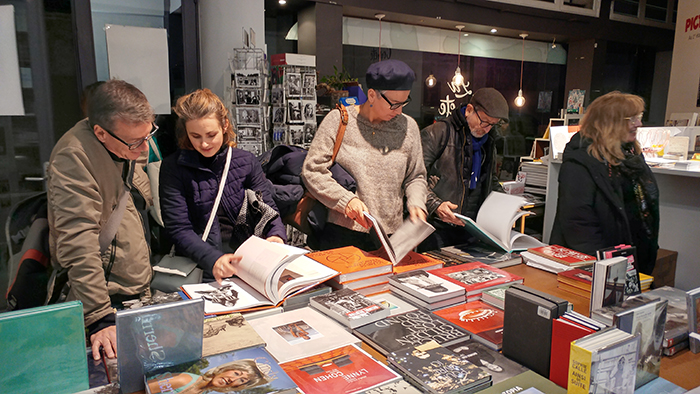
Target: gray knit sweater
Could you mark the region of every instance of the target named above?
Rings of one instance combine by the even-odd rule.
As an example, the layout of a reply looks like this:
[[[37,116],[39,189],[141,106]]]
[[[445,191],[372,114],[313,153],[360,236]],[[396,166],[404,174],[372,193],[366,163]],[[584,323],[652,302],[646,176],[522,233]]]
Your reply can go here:
[[[426,210],[425,202],[427,193],[426,172],[422,157],[422,148],[418,126],[412,118],[402,114],[389,121],[373,124],[358,114],[356,107],[348,107],[348,125],[336,161],[353,176],[357,184],[357,193],[353,194],[345,189],[332,179],[329,168],[340,119],[340,113],[336,110],[330,112],[321,123],[313,140],[303,166],[302,177],[307,188],[316,198],[330,209],[328,221],[355,231],[365,232],[369,231],[345,215],[345,207],[352,198],[357,197],[366,204],[371,214],[378,219],[386,231],[391,234],[403,223],[403,197],[407,196],[407,206]]]

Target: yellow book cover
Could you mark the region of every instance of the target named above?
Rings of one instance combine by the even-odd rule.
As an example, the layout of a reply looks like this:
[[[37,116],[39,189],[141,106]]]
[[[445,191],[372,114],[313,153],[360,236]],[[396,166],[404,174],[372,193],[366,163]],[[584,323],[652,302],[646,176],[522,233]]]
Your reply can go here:
[[[572,343],[569,364],[569,373],[567,393],[570,394],[588,394],[590,385],[592,360],[592,353],[589,351],[578,346],[574,343]]]

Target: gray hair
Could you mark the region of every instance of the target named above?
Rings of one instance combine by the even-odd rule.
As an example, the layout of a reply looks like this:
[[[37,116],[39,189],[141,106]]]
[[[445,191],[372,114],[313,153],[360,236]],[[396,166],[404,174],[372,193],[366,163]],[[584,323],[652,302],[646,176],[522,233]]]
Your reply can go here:
[[[138,123],[152,123],[155,119],[155,114],[145,95],[137,88],[131,84],[122,80],[113,79],[106,81],[100,85],[89,95],[87,105],[87,115],[92,126],[97,125],[107,128],[112,129],[116,120],[131,124]]]

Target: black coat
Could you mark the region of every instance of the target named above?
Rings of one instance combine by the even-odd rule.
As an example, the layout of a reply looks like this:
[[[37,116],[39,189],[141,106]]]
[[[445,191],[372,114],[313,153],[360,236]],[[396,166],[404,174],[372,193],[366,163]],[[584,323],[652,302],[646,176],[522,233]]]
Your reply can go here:
[[[621,187],[612,180],[608,166],[586,152],[591,141],[576,133],[566,147],[560,171],[557,212],[549,243],[563,246],[595,256],[597,250],[623,244],[635,245],[624,204]],[[642,267],[650,265],[652,269],[658,247],[653,239],[652,252],[646,259],[654,259],[650,261],[640,261],[642,271],[647,271]]]

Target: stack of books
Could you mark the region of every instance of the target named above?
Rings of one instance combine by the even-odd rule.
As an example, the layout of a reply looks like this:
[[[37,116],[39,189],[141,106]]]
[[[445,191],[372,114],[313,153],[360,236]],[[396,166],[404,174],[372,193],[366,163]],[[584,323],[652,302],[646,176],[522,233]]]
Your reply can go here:
[[[429,271],[429,273],[465,288],[467,302],[479,300],[483,291],[505,285],[509,285],[523,283],[523,278],[500,269],[478,262],[473,262],[464,264],[457,266],[447,267],[440,269]]]
[[[544,164],[540,161],[533,161],[531,162],[522,162],[521,165],[520,171],[527,173],[525,180],[525,192],[540,195],[546,195],[548,168],[546,164]]]
[[[696,353],[700,352],[700,287],[688,291],[686,297],[687,303],[689,338],[689,345],[692,352]]]
[[[640,272],[639,274],[641,289],[642,292],[650,290],[652,284],[654,280],[655,279],[651,276]]]
[[[503,310],[505,306],[505,293],[509,285],[483,291],[481,300],[491,305]]]
[[[389,280],[391,292],[396,295],[418,306],[431,311],[441,308],[465,302],[465,290],[464,288],[442,278],[422,270],[416,270],[392,276]]]
[[[389,278],[393,273],[393,267],[391,262],[385,259],[363,251],[353,246],[310,253],[308,257],[340,273],[339,275],[327,281],[326,284],[336,289],[348,288],[366,296],[388,291],[389,287]]]
[[[437,255],[439,259],[456,260],[456,264],[446,264],[446,266],[457,265],[464,263],[477,261],[498,268],[503,268],[521,263],[520,253],[516,252],[509,253],[499,249],[482,244],[463,244],[452,246],[444,247],[438,250],[429,252]]]
[[[579,268],[563,271],[557,274],[557,287],[563,290],[590,300],[592,284],[592,266]]]
[[[349,328],[355,328],[389,316],[390,312],[388,309],[353,290],[346,288],[327,294],[312,297],[310,300],[311,307],[338,321]]]
[[[531,248],[521,254],[524,263],[530,266],[554,273],[558,273],[580,267],[584,267],[592,265],[596,259],[595,257],[582,253],[557,245],[549,245],[535,248]]]
[[[487,304],[481,301],[468,302],[468,303],[438,310],[432,313],[438,316],[465,330],[471,334],[471,338],[498,352],[502,348],[503,338],[503,332],[504,312],[500,309]]]
[[[568,385],[568,372],[570,356],[570,348],[571,342],[598,331],[607,327],[603,324],[578,313],[571,311],[552,321],[552,333],[549,380],[566,389]]]

